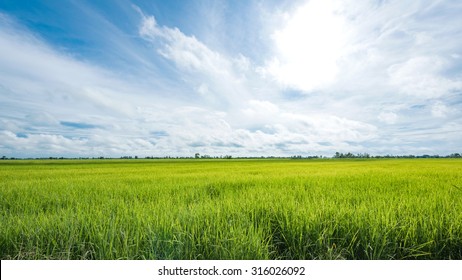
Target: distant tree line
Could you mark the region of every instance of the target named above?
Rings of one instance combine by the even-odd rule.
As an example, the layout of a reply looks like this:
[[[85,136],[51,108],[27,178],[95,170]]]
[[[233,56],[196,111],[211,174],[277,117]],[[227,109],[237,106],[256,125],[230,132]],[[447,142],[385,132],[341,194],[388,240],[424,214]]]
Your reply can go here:
[[[427,155],[429,154],[419,155],[380,155],[372,156],[367,153],[363,153],[355,154],[349,152],[345,154],[337,152],[336,152],[333,158],[460,158],[462,157],[460,153],[453,153],[449,155],[444,156],[436,155]]]
[[[202,155],[197,153],[193,156],[188,157],[180,156],[162,156],[164,157],[148,156],[144,157],[144,159],[295,159],[293,160],[302,159],[315,159],[330,158],[328,157],[324,157],[321,155],[308,156],[296,155],[288,157],[286,156],[251,156],[247,157],[243,156],[234,157],[230,155],[211,156],[206,154]],[[442,156],[438,155],[430,155],[426,154],[422,155],[375,155],[371,155],[367,153],[360,153],[354,154],[350,152],[344,153],[337,152],[331,157],[335,159],[352,158],[395,158],[462,158],[462,153],[453,153],[449,155]],[[75,159],[117,159],[112,157],[105,157],[101,156],[97,157],[52,157],[30,158],[20,158],[1,156],[0,160],[30,159],[47,159],[52,160]],[[142,159],[137,156],[123,156],[118,159],[125,159],[129,160],[134,159]]]
[[[350,152],[349,152],[345,154],[337,152],[336,152],[333,158],[370,158],[370,155],[368,153],[360,154],[356,154],[356,155]]]

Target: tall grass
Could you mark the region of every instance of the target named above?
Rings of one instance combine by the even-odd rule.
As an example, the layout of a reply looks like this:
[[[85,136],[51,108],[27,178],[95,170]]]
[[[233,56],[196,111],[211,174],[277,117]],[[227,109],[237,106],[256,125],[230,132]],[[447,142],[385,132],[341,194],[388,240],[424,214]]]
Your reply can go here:
[[[462,191],[453,186],[462,186],[462,161],[446,159],[409,160],[248,160],[208,161],[204,160],[62,161],[5,161],[0,163],[0,259],[462,259]]]

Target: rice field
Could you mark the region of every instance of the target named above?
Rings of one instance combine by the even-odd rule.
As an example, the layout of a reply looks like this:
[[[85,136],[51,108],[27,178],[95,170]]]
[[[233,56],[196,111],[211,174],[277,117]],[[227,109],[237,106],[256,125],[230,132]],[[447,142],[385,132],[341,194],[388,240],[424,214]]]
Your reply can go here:
[[[0,259],[7,259],[240,259],[385,259],[462,259],[462,160],[452,159],[274,160],[10,160],[0,161]]]

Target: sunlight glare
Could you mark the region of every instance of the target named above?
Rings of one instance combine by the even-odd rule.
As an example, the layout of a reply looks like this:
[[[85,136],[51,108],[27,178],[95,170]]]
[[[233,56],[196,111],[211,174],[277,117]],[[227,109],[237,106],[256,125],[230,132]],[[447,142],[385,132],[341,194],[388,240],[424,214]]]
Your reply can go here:
[[[343,48],[345,44],[344,20],[338,12],[338,6],[335,1],[312,0],[298,9],[282,29],[275,32],[273,36],[278,55],[271,62],[269,66],[269,72],[274,75],[279,82],[286,86],[304,91],[310,91],[333,81],[338,71],[337,64],[337,60],[341,57]]]

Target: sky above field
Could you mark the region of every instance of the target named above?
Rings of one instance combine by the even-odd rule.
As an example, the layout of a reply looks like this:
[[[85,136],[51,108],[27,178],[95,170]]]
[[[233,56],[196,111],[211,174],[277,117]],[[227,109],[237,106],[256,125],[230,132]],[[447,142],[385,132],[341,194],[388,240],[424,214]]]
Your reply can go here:
[[[1,0],[0,5],[0,156],[14,157],[83,156],[192,156],[196,154],[246,156],[332,155],[336,152],[368,153],[374,155],[399,154],[448,154],[462,151],[462,1],[387,0],[231,1],[209,0],[187,1],[63,0],[38,1]]]

